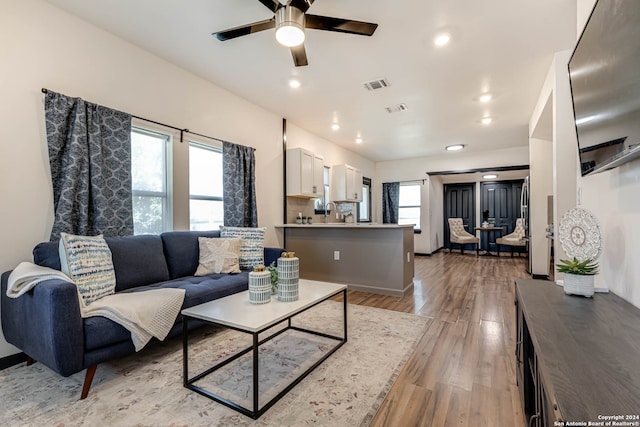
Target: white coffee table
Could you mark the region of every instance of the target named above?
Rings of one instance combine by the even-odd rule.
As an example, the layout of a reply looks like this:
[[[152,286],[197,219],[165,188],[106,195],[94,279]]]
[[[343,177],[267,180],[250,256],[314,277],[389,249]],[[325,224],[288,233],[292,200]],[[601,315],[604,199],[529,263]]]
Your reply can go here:
[[[182,310],[183,320],[183,383],[185,387],[238,411],[254,419],[259,417],[347,341],[347,286],[339,284],[299,279],[299,300],[292,302],[281,302],[273,295],[271,302],[263,305],[254,305],[249,302],[248,291],[242,292]],[[259,408],[258,358],[260,345],[291,329],[332,339],[337,341],[336,345],[264,405]],[[253,338],[253,344],[212,367],[191,378],[188,373],[188,318],[195,318],[250,334]],[[253,408],[249,409],[195,385],[194,383],[251,351],[253,352]],[[336,336],[292,326],[291,319],[295,316],[342,292],[343,294],[343,323],[344,331],[342,337]],[[259,334],[284,321],[288,322],[285,328],[259,341]]]

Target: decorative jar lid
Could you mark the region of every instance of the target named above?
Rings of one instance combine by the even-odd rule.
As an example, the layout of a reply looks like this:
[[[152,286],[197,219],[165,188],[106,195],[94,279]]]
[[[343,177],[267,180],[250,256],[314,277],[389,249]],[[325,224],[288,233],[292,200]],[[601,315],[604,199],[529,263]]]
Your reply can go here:
[[[265,266],[263,265],[257,265],[253,267],[253,271],[256,272],[260,272],[265,271]]]
[[[295,252],[282,252],[281,257],[286,258],[294,258],[295,256]]]

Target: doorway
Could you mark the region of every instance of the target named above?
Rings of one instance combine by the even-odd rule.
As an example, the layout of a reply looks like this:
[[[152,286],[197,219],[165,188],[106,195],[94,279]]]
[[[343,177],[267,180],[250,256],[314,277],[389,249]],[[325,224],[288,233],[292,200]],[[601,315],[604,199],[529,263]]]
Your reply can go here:
[[[502,236],[511,233],[514,228],[516,219],[521,216],[520,198],[524,180],[516,180],[514,181],[486,182],[480,183],[480,205],[481,213],[488,211],[489,217],[489,222],[495,222],[495,227],[503,227]],[[495,250],[495,239],[500,236],[493,233],[482,233],[481,247]]]
[[[448,218],[462,218],[466,231],[475,234],[474,229],[476,225],[475,204],[475,183],[464,183],[460,184],[444,184],[444,241],[445,247],[450,247],[450,236]]]

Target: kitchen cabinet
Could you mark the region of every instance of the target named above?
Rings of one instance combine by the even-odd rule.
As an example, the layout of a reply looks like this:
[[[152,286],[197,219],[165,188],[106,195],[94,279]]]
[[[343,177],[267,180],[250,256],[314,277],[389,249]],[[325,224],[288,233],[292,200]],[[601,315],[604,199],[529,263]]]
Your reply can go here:
[[[324,158],[308,150],[300,148],[295,148],[286,150],[287,172],[287,196],[309,198],[323,197],[324,191]]]
[[[362,175],[361,171],[354,167],[346,164],[341,165],[334,165],[331,169],[331,180],[330,184],[331,194],[330,200],[334,202],[362,202]]]

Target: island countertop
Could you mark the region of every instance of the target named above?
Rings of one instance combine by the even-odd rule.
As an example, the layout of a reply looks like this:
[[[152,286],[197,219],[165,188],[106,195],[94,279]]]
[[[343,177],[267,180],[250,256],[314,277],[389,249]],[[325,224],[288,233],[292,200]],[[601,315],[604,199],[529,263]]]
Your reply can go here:
[[[276,225],[275,228],[306,228],[310,229],[317,228],[340,228],[361,229],[365,228],[370,229],[386,229],[409,228],[413,228],[412,224],[403,225],[395,224],[364,223],[315,223],[311,224],[284,224]]]
[[[414,236],[413,225],[382,224],[376,223],[320,223],[316,224],[292,224],[276,225],[277,232],[283,233],[284,247],[289,251],[294,252],[299,259],[299,270],[300,278],[345,284],[350,289],[402,297],[413,290],[414,264]]]

